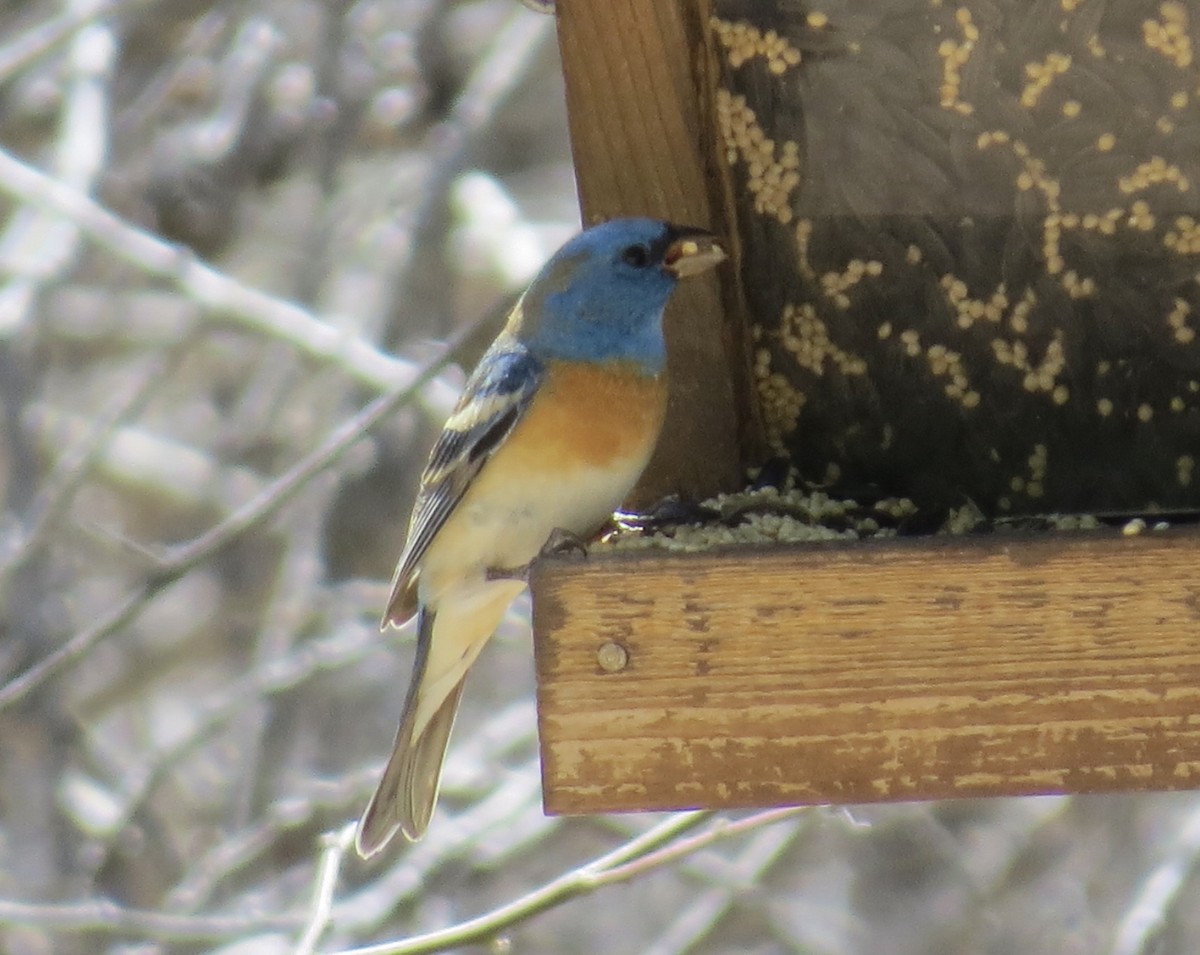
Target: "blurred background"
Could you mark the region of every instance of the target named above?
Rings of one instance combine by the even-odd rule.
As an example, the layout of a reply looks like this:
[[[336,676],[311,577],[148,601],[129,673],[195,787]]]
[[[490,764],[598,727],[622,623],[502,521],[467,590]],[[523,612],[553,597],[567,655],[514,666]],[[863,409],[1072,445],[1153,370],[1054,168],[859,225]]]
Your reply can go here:
[[[412,660],[412,633],[379,635],[377,623],[424,457],[464,378],[516,291],[579,224],[552,19],[511,0],[226,0],[32,0],[0,3],[0,950],[13,953],[312,952],[414,938],[526,897],[536,914],[490,923],[478,936],[492,952],[785,953],[927,955],[962,953],[1193,953],[1200,950],[1200,800],[1193,796],[1046,798],[736,815],[733,829],[705,816],[546,819],[540,810],[527,604],[520,602],[469,682],[433,825],[425,840],[364,864],[346,852],[347,826],[362,810],[389,749]],[[638,838],[657,851],[596,889],[579,867]],[[527,898],[570,872],[567,890]]]

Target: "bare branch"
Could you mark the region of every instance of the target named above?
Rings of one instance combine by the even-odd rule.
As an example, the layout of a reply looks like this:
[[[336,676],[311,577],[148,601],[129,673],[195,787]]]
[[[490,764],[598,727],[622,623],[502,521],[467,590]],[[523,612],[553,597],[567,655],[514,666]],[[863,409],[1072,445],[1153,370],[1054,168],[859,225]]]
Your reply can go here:
[[[190,939],[222,939],[271,930],[293,931],[304,924],[306,916],[301,912],[272,915],[254,914],[243,916],[203,915],[174,915],[169,913],[126,908],[107,900],[96,900],[59,904],[38,904],[0,899],[0,923],[35,925],[61,932],[98,932],[132,934],[143,937],[175,940]]]
[[[95,24],[80,29],[73,40],[70,58],[71,76],[53,163],[55,177],[65,186],[82,195],[90,193],[104,164],[107,148],[108,86],[116,56],[116,41],[109,27]],[[74,261],[80,233],[72,221],[48,210],[23,206],[16,211],[0,239],[0,273],[11,276],[0,290],[0,336],[10,335],[26,321],[31,307],[42,287],[65,274]],[[78,0],[67,7],[72,11],[89,12],[96,5],[88,0]]]
[[[533,819],[543,838],[561,826],[561,818],[544,816],[538,805],[541,789],[536,755],[517,771],[509,773],[483,797],[449,820],[452,824],[429,830],[429,837],[412,847],[374,882],[338,899],[333,920],[338,929],[364,932],[376,929],[402,902],[419,899],[425,886],[447,861],[471,854],[474,847],[492,831],[510,826],[516,817]],[[534,832],[526,845],[536,845],[538,841]],[[370,782],[377,781],[378,770]]]
[[[69,38],[76,31],[87,25],[107,16],[123,7],[130,7],[136,4],[117,0],[93,0],[68,4],[63,12],[38,24],[8,41],[0,50],[0,82],[10,79]],[[144,4],[152,0],[137,0],[138,4]]]
[[[190,297],[223,318],[270,337],[283,340],[310,358],[337,365],[357,380],[380,392],[410,387],[421,380],[420,369],[411,362],[385,354],[358,337],[317,318],[303,308],[246,285],[201,262],[185,248],[171,244],[126,222],[81,192],[0,150],[0,190],[33,206],[66,218],[102,247],[149,274],[172,282]]]
[[[17,702],[53,676],[79,660],[100,640],[131,622],[150,598],[251,528],[268,518],[291,499],[311,478],[334,465],[351,446],[384,418],[415,398],[419,390],[449,362],[455,350],[453,345],[418,371],[409,387],[396,393],[382,395],[332,431],[319,448],[265,488],[248,502],[224,520],[188,543],[170,549],[155,572],[144,584],[57,649],[0,688],[0,709]]]
[[[720,820],[704,831],[689,838],[679,838],[712,818],[710,811],[676,814],[639,836],[585,865],[562,875],[534,891],[487,914],[449,928],[409,939],[341,951],[335,955],[419,955],[444,951],[467,944],[487,942],[514,925],[576,897],[609,885],[635,878],[721,840],[790,818],[804,811],[803,807],[763,811],[737,821]]]
[[[179,356],[178,350],[174,354],[156,356],[134,379],[118,391],[91,421],[86,435],[68,446],[37,493],[21,528],[6,539],[0,536],[0,598],[13,573],[33,557],[47,534],[55,525],[78,488],[105,453],[110,439],[119,426],[142,410]]]
[[[323,849],[318,867],[311,918],[294,949],[293,955],[313,955],[317,945],[329,922],[332,910],[333,898],[342,862],[353,841],[355,824],[351,822],[337,832],[326,834],[323,838]]]
[[[1194,876],[1200,856],[1200,808],[1196,808],[1183,820],[1170,844],[1168,854],[1147,875],[1114,932],[1111,955],[1146,955],[1160,950],[1156,942],[1170,914],[1180,900],[1180,894],[1189,879]]]
[[[332,781],[308,782],[302,791],[273,801],[250,826],[240,831],[225,834],[223,839],[203,854],[185,876],[164,898],[164,906],[175,910],[190,911],[200,908],[229,883],[235,875],[271,852],[283,836],[308,826],[319,813],[342,808],[353,798],[363,799],[375,781],[376,774],[358,773]],[[308,921],[307,915],[295,928],[302,928]]]
[[[423,190],[423,199],[412,215],[411,225],[410,254],[403,273],[397,283],[401,300],[408,298],[415,284],[437,282],[436,260],[444,238],[447,198],[452,185],[467,168],[476,145],[485,138],[505,101],[517,90],[543,44],[554,35],[554,21],[550,18],[535,18],[516,10],[496,35],[486,55],[472,72],[464,88],[453,104],[449,117],[435,131],[431,144],[429,162],[431,174]]]

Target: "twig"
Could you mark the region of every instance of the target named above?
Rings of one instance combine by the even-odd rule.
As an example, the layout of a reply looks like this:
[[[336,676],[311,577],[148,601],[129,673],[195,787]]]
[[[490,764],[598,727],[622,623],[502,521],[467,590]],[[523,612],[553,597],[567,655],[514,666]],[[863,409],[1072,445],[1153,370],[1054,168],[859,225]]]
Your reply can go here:
[[[300,912],[275,915],[254,914],[243,916],[205,915],[178,915],[162,912],[126,908],[107,900],[96,900],[59,904],[40,904],[0,899],[0,924],[30,924],[61,932],[99,932],[127,934],[172,940],[225,938],[270,930],[294,930],[305,923],[306,914]]]
[[[459,148],[466,147],[494,122],[500,107],[517,90],[536,53],[554,34],[554,21],[532,18],[515,12],[497,33],[487,53],[473,71],[453,106],[447,124]]]
[[[251,488],[261,488],[265,482],[258,473],[243,465],[224,466],[216,456],[190,443],[184,435],[167,435],[127,421],[121,423],[107,435],[95,458],[88,462],[96,474],[132,496],[150,492],[170,499],[176,510],[229,508],[231,498],[243,498]],[[60,453],[62,448],[86,440],[93,421],[86,413],[64,411],[44,402],[33,402],[27,407],[24,418],[27,430],[44,456],[51,457]],[[145,549],[134,543],[120,541],[139,553]]]
[[[1185,819],[1170,844],[1168,854],[1142,883],[1132,903],[1117,926],[1110,955],[1142,955],[1159,949],[1155,944],[1172,909],[1178,904],[1180,893],[1193,873],[1200,858],[1200,808],[1195,808]]]
[[[439,809],[437,826],[430,833],[436,839],[412,846],[392,860],[389,868],[369,884],[339,898],[335,920],[339,927],[351,928],[360,933],[374,931],[392,915],[400,904],[420,901],[438,872],[451,860],[471,859],[479,868],[490,868],[495,861],[480,858],[476,847],[492,833],[529,820],[537,831],[530,835],[528,842],[536,844],[561,826],[563,819],[544,815],[540,808],[541,787],[538,759],[534,756],[497,775],[493,767],[491,785],[475,794],[460,794],[463,807],[452,813],[445,805]]]
[[[53,676],[79,660],[100,640],[131,622],[150,598],[251,528],[273,515],[309,480],[337,462],[347,449],[382,420],[410,401],[452,358],[460,342],[471,332],[469,328],[437,357],[419,370],[408,387],[395,393],[382,395],[334,430],[314,453],[302,460],[228,517],[193,540],[167,550],[158,568],[138,589],[127,595],[116,605],[54,651],[0,688],[0,709],[16,703]]]
[[[172,580],[206,560],[244,532],[273,515],[313,478],[337,462],[347,450],[382,420],[413,399],[417,390],[442,369],[451,356],[446,352],[427,365],[413,385],[399,393],[381,396],[333,430],[318,449],[282,475],[227,517],[191,541],[167,549],[162,555],[159,576],[166,575]]]
[[[650,852],[704,823],[712,813],[699,811],[673,815],[646,832],[629,840],[608,853],[551,881],[532,892],[489,913],[448,928],[405,940],[340,951],[332,955],[413,955],[440,951],[462,945],[489,940],[508,927],[591,889],[599,873]]]
[[[527,829],[527,845],[561,828],[562,818],[545,816],[538,806],[541,790],[537,756],[533,756],[512,772],[507,773],[483,797],[431,829],[426,839],[413,846],[375,881],[338,899],[335,908],[334,922],[340,931],[362,934],[376,930],[403,903],[422,898],[437,873],[451,860],[469,857],[479,860],[474,850],[489,834],[517,823]],[[485,868],[495,864],[494,859],[483,859],[481,863]],[[370,782],[377,781],[377,771]]]
[[[212,5],[184,28],[175,50],[175,56],[165,62],[148,77],[143,85],[115,115],[113,125],[114,135],[121,141],[141,141],[147,138],[147,126],[161,118],[169,109],[166,104],[171,95],[173,85],[194,58],[212,56],[215,47],[226,34],[230,25],[232,12],[219,5]]]
[[[707,821],[713,815],[706,811],[677,814],[614,850],[581,867],[566,873],[532,892],[489,913],[448,928],[405,940],[340,951],[335,955],[421,955],[448,950],[463,945],[489,941],[510,927],[569,900],[607,886],[635,878],[716,842],[783,820],[801,812],[801,807],[765,811],[734,822],[720,820],[703,832],[688,838],[679,837]]]
[[[794,826],[781,835],[774,831],[758,831],[732,863],[721,857],[723,873],[717,884],[696,894],[684,909],[645,951],[644,955],[681,955],[709,934],[724,917],[740,894],[759,884],[763,875],[790,845],[801,830],[801,826]],[[693,857],[693,863],[700,862],[699,858]]]
[[[445,238],[447,197],[454,182],[468,166],[477,143],[484,140],[508,97],[518,89],[538,50],[553,34],[553,19],[531,17],[517,10],[506,21],[455,101],[446,120],[436,128],[430,138],[429,167],[432,171],[422,188],[423,198],[412,216],[410,230],[410,253],[396,284],[398,301],[430,298],[419,294],[417,286],[436,293],[435,283],[445,281],[440,261]]]
[[[328,925],[332,909],[332,902],[342,862],[354,838],[355,824],[350,823],[337,832],[324,834],[323,849],[317,871],[316,886],[312,908],[312,915],[293,951],[293,955],[313,955],[317,944]]]
[[[182,355],[183,349],[178,349],[168,356],[157,356],[137,375],[136,379],[121,389],[96,415],[86,436],[67,449],[55,464],[30,506],[22,527],[7,542],[0,536],[0,601],[4,596],[7,586],[16,571],[34,557],[70,502],[75,492],[104,453],[106,444],[119,426],[142,410],[168,376],[167,372]]]
[[[536,758],[508,776],[482,800],[455,816],[448,831],[439,831],[442,840],[431,847],[426,841],[417,845],[379,879],[335,900],[332,922],[342,931],[366,932],[372,930],[402,902],[420,896],[438,870],[468,852],[480,835],[508,824],[509,818],[499,807],[520,805],[524,814],[536,816],[546,833],[555,830],[562,820],[545,816],[534,808],[541,790]],[[316,818],[327,818],[332,812],[343,814],[351,803],[357,811],[378,779],[379,769],[374,767],[327,779],[306,781],[303,791],[275,799],[249,828],[227,835],[198,859],[193,867],[167,895],[163,905],[173,911],[192,911],[210,903],[210,898],[232,882],[235,874],[249,868],[255,861],[269,860],[282,837],[309,827]]]
[[[167,242],[132,225],[77,190],[0,150],[0,190],[30,205],[53,212],[75,224],[82,233],[113,254],[151,275],[170,281],[195,301],[221,316],[257,332],[287,342],[310,358],[338,365],[358,381],[379,392],[408,387],[421,381],[420,369],[411,362],[389,356],[358,337],[317,318],[304,309],[246,285],[201,262],[187,249]]]
[[[80,657],[103,637],[123,627],[134,620],[147,599],[165,583],[156,587],[149,583],[129,594],[63,645],[0,688],[0,709],[19,701],[59,670]]]
[[[269,669],[275,663],[287,665],[304,645],[295,645],[316,615],[314,602],[324,580],[325,566],[319,557],[325,523],[339,486],[336,474],[327,472],[310,482],[292,506],[290,518],[278,522],[285,542],[278,555],[271,585],[262,611],[262,622],[254,639],[253,666]],[[231,729],[241,742],[241,756],[238,776],[231,788],[231,810],[227,817],[234,827],[243,828],[252,816],[260,791],[261,779],[258,771],[267,745],[267,729],[274,712],[274,700],[266,695],[255,694],[239,712]]]
[[[237,874],[247,869],[257,860],[270,859],[284,837],[313,826],[315,817],[326,817],[331,810],[341,812],[354,797],[362,798],[376,780],[376,775],[359,772],[330,781],[307,781],[304,791],[274,800],[250,827],[237,832],[225,834],[221,841],[205,851],[181,881],[172,888],[163,901],[164,907],[179,911],[191,911],[210,903],[212,897],[232,884]],[[307,914],[294,927],[301,930],[309,919]],[[256,898],[251,886],[251,898]]]
[[[10,40],[0,48],[0,84],[8,80],[69,38],[74,32],[99,19],[117,11],[123,6],[144,5],[152,0],[137,0],[137,4],[129,2],[122,3],[117,0],[94,0],[90,2],[69,4],[64,12],[41,22]]]
[[[165,775],[238,715],[248,708],[294,688],[319,673],[348,664],[362,657],[378,644],[378,632],[373,618],[370,623],[357,625],[341,620],[330,637],[307,641],[283,657],[257,664],[248,674],[232,683],[221,692],[197,703],[195,719],[187,736],[146,754],[142,765],[123,774],[119,780],[122,797],[120,812],[110,828],[115,832],[121,832],[129,825],[156,785]]]
[[[749,831],[784,820],[808,811],[810,807],[784,807],[776,809],[765,810],[737,820],[717,819],[709,829],[692,837],[668,844],[630,860],[618,866],[609,867],[595,878],[590,888],[596,888],[632,879],[704,848],[716,842],[735,837]]]
[[[108,86],[116,56],[116,41],[109,27],[96,24],[81,29],[73,40],[70,57],[71,75],[53,163],[55,177],[65,186],[83,195],[90,193],[102,169],[107,150]],[[0,239],[0,272],[10,277],[0,290],[0,335],[12,334],[26,321],[37,296],[46,285],[65,274],[73,262],[79,242],[79,231],[73,222],[47,210],[22,206],[15,212]],[[96,6],[91,0],[75,0],[67,6],[72,13],[86,17]]]

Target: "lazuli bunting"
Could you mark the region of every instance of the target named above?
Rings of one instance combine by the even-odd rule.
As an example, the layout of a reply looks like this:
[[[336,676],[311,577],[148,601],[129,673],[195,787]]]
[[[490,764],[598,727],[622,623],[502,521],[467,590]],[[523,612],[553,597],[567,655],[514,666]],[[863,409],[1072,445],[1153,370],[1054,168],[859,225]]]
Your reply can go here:
[[[579,538],[594,533],[628,494],[649,459],[662,426],[667,394],[662,314],[679,278],[707,270],[726,257],[713,235],[648,219],[619,219],[586,230],[564,245],[541,270],[512,310],[505,327],[474,370],[426,465],[381,627],[400,626],[418,616],[416,660],[392,754],[379,785],[357,828],[356,847],[364,859],[380,851],[399,828],[412,841],[423,835],[434,808],[445,751],[467,671],[525,583],[523,571],[557,531]]]

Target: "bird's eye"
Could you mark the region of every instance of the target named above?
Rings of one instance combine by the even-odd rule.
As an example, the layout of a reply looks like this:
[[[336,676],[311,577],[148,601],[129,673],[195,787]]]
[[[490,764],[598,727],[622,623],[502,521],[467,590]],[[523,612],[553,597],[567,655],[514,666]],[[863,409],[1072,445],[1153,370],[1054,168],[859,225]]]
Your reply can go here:
[[[626,247],[621,254],[621,259],[627,264],[636,268],[643,268],[650,262],[650,254],[649,249],[644,245],[639,244]]]

